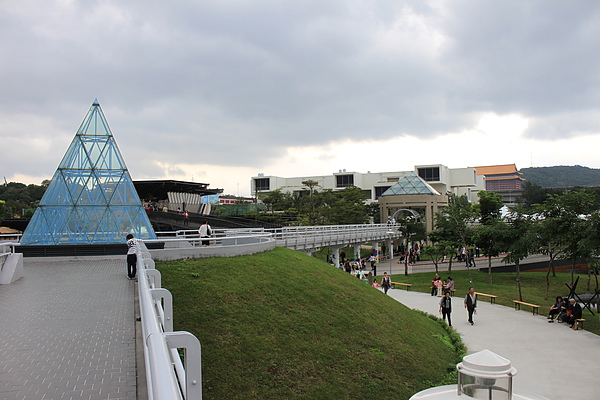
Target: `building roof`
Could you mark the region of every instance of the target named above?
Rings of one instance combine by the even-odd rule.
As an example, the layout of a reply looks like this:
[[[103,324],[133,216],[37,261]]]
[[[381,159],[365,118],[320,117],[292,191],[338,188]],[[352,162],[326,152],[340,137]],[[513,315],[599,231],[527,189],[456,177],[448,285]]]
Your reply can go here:
[[[383,193],[381,196],[408,195],[439,195],[441,194],[414,172],[411,171]]]
[[[520,175],[520,173],[517,169],[515,164],[504,164],[506,165],[483,166],[479,166],[475,167],[477,175],[488,175],[509,174],[515,174]]]
[[[525,179],[519,176],[505,176],[503,177],[492,177],[487,179],[487,182],[505,180],[517,180],[524,181]]]
[[[145,180],[143,181],[132,181],[140,198],[145,199],[151,199],[153,198],[161,200],[168,198],[167,192],[192,193],[202,195],[212,195],[220,193],[224,190],[220,189],[208,189],[209,184],[174,180]]]

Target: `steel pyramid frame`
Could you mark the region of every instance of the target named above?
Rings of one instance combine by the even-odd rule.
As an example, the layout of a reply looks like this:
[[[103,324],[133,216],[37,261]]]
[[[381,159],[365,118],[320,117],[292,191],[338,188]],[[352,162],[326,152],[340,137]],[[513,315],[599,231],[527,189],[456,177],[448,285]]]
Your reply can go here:
[[[135,237],[145,239],[156,239],[156,235],[136,191],[129,173],[99,104],[96,99],[83,121],[57,169],[50,184],[24,233],[20,243],[26,245],[89,244],[123,243],[127,234],[132,233]]]
[[[381,196],[404,195],[440,195],[440,193],[436,190],[423,179],[417,175],[414,171],[411,171],[402,178],[395,184],[385,191]]]

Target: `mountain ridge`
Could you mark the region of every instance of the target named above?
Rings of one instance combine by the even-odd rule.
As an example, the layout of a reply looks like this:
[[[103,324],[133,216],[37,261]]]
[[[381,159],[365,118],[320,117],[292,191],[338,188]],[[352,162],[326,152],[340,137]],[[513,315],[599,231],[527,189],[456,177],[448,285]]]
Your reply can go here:
[[[596,186],[600,186],[600,169],[596,169],[579,165],[569,166],[563,164],[558,166],[521,168],[519,171],[526,180],[534,184],[547,188],[559,188],[580,186],[585,187]]]

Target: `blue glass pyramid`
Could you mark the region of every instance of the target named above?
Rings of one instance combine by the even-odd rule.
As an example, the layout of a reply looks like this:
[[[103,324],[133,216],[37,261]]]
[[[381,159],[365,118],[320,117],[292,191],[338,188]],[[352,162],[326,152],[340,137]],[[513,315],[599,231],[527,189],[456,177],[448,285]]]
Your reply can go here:
[[[132,233],[135,237],[145,239],[156,239],[156,235],[139,198],[125,164],[99,104],[97,100],[95,100],[59,165],[50,184],[24,233],[20,243],[26,245],[123,243],[127,234]]]
[[[381,196],[406,195],[440,195],[440,193],[427,183],[413,171],[412,171],[407,174],[395,184],[384,192]]]

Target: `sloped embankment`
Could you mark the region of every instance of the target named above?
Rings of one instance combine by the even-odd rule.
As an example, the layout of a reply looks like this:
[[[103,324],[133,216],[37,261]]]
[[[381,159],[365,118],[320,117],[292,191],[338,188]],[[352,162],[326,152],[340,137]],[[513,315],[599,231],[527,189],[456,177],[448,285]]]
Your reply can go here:
[[[175,329],[191,331],[202,342],[203,389],[204,399],[370,399],[383,398],[406,399],[419,390],[435,385],[445,376],[447,367],[459,361],[443,327],[435,321],[407,308],[379,291],[341,271],[313,258],[292,250],[279,249],[249,256],[156,262],[163,276],[163,286],[172,292],[175,306]]]

